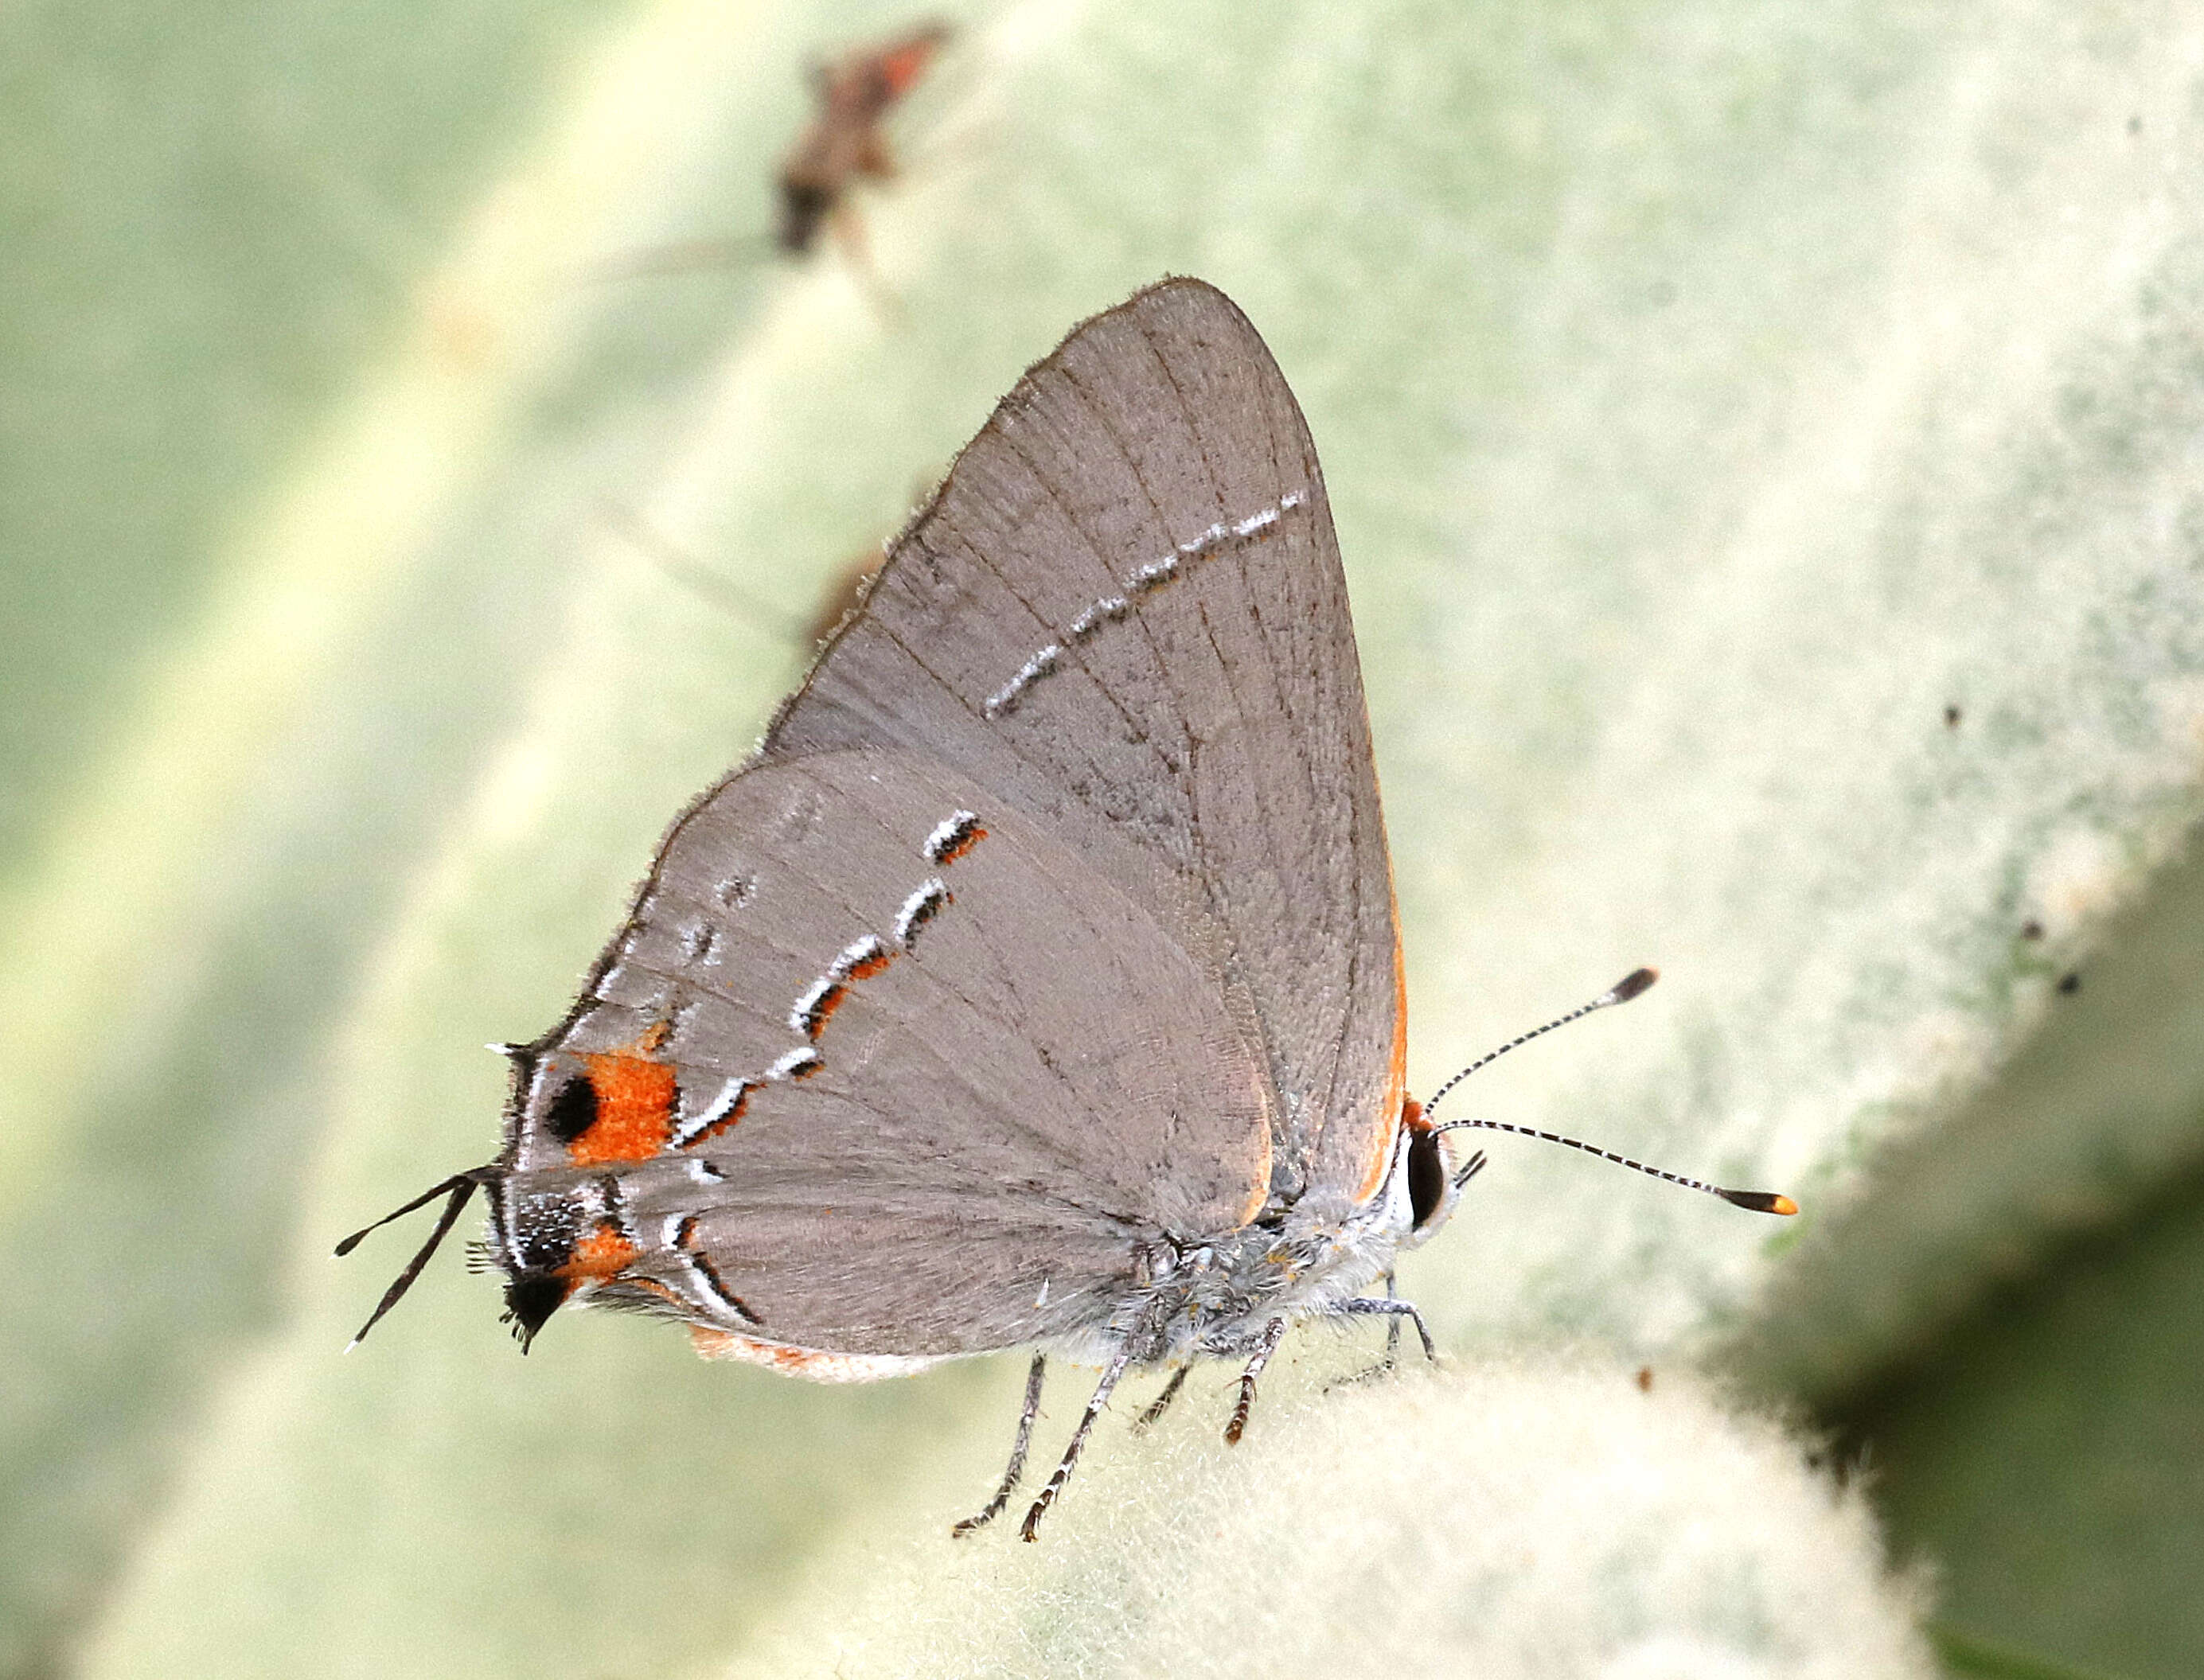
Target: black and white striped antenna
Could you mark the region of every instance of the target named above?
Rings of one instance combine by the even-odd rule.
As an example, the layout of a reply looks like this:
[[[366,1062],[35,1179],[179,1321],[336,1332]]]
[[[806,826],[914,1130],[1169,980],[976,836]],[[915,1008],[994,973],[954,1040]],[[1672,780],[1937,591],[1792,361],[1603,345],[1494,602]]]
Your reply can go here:
[[[1790,1197],[1777,1192],[1728,1189],[1655,1167],[1579,1139],[1531,1127],[1488,1120],[1466,1120],[1438,1124],[1434,1129],[1440,1133],[1461,1129],[1484,1129],[1527,1137],[1569,1147],[1662,1180],[1712,1195],[1747,1210],[1785,1216],[1797,1214],[1798,1207]],[[1472,1062],[1445,1082],[1422,1107],[1426,1118],[1454,1088],[1472,1074],[1516,1048],[1597,1010],[1625,1003],[1644,993],[1658,979],[1657,970],[1649,967],[1638,968],[1592,1001],[1503,1044]],[[1458,1190],[1484,1162],[1481,1155],[1455,1175]]]

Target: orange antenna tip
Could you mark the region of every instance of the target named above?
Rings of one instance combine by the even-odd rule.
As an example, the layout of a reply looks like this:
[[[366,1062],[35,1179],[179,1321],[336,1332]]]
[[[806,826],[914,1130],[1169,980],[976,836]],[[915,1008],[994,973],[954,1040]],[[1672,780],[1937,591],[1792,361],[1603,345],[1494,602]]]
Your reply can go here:
[[[1797,1204],[1786,1195],[1773,1192],[1717,1189],[1714,1192],[1733,1204],[1749,1210],[1782,1216],[1795,1215],[1798,1210]]]

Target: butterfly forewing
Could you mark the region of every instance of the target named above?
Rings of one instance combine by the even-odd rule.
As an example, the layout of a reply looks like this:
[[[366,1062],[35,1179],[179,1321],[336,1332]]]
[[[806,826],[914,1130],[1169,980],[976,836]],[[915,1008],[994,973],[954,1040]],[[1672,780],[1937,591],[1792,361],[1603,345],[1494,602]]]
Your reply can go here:
[[[959,459],[936,500],[894,549],[870,595],[777,721],[764,749],[768,760],[832,747],[892,743],[938,758],[1039,820],[1055,838],[1221,966],[1228,1009],[1259,1034],[1273,1102],[1272,1198],[1336,1219],[1374,1188],[1399,1105],[1397,938],[1363,695],[1335,538],[1313,447],[1293,397],[1261,340],[1228,299],[1199,281],[1170,281],[1087,323],[1023,379]],[[1169,1170],[1200,1173],[1190,1157]]]

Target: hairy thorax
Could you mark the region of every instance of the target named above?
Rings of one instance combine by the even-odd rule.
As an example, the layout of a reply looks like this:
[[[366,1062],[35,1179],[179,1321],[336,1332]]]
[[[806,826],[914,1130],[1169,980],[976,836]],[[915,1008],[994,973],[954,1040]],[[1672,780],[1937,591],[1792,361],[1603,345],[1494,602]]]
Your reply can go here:
[[[1113,1313],[1107,1334],[1111,1346],[1129,1351],[1136,1364],[1176,1364],[1193,1358],[1242,1358],[1261,1343],[1274,1321],[1329,1316],[1389,1270],[1401,1236],[1382,1200],[1342,1227],[1328,1227],[1290,1216],[1258,1222],[1217,1240],[1191,1245],[1167,1240],[1146,1245],[1136,1257],[1136,1275],[1146,1274]]]

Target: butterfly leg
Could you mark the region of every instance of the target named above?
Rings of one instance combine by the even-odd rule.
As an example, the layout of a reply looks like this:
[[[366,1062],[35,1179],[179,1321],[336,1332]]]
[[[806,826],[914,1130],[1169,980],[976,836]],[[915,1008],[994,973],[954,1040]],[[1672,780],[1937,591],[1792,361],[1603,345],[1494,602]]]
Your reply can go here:
[[[1136,1434],[1144,1432],[1159,1420],[1177,1395],[1190,1370],[1190,1365],[1181,1365],[1174,1373],[1163,1390],[1132,1425],[1132,1431]]]
[[[1426,1359],[1436,1363],[1437,1357],[1436,1346],[1421,1315],[1413,1304],[1389,1295],[1389,1298],[1356,1298],[1338,1303],[1329,1310],[1333,1315],[1345,1316],[1386,1316],[1393,1322],[1393,1335],[1389,1337],[1388,1367],[1392,1364],[1392,1349],[1397,1340],[1399,1322],[1405,1317],[1417,1330]]]
[[[1384,1356],[1378,1363],[1353,1375],[1342,1378],[1330,1385],[1330,1389],[1357,1386],[1389,1375],[1397,1368],[1397,1352],[1401,1333],[1401,1320],[1406,1314],[1390,1312]],[[1395,1276],[1389,1269],[1384,1275],[1387,1302],[1398,1300]],[[1363,1316],[1360,1310],[1354,1308],[1337,1309],[1339,1316]]]
[[[1287,1325],[1283,1317],[1271,1319],[1240,1379],[1240,1393],[1232,1415],[1223,1434],[1227,1445],[1236,1445],[1243,1434],[1255,1396],[1257,1380],[1279,1344]]]
[[[951,1529],[952,1537],[961,1537],[985,1525],[1002,1511],[1022,1477],[1041,1398],[1045,1370],[1045,1354],[1035,1353],[1028,1375],[1022,1411],[1006,1471],[998,1489],[983,1510],[956,1523]]]
[[[1025,1517],[1021,1529],[1021,1538],[1028,1541],[1034,1541],[1039,1522],[1068,1482],[1093,1426],[1131,1360],[1130,1351],[1122,1349],[1110,1361],[1056,1470]]]

